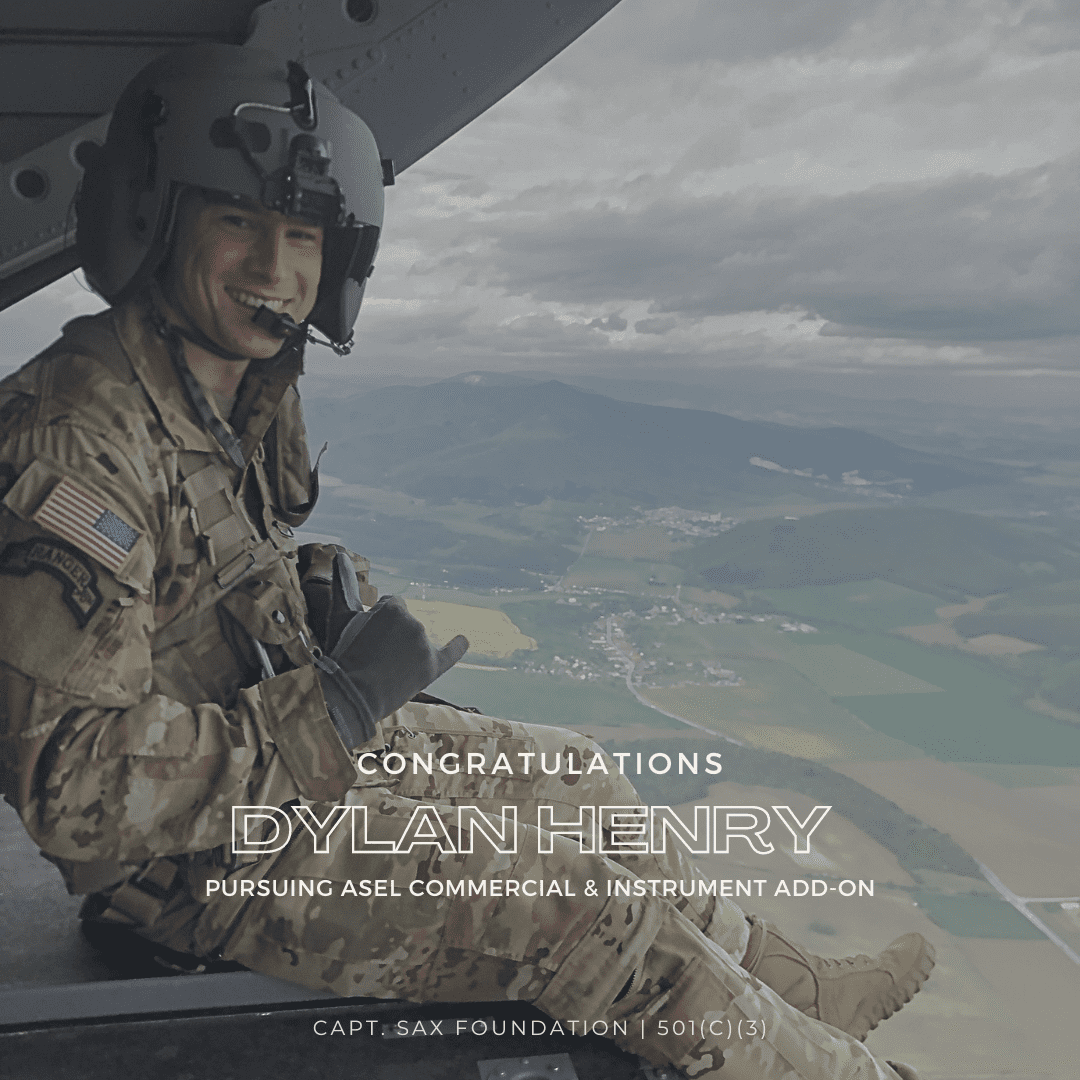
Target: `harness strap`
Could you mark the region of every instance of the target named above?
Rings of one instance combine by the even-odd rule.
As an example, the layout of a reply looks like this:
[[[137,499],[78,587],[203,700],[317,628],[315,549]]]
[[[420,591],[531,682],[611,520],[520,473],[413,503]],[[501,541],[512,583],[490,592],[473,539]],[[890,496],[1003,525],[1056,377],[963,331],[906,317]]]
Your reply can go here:
[[[160,916],[165,907],[180,891],[183,886],[183,881],[176,863],[166,857],[153,860],[140,872],[123,882],[108,897],[108,906],[97,917],[104,920],[145,927],[152,925]]]
[[[183,494],[191,512],[192,525],[214,570],[212,577],[196,591],[182,617],[168,624],[154,634],[154,651],[160,651],[184,641],[197,631],[197,623],[229,593],[248,578],[275,565],[281,557],[278,547],[271,536],[259,539],[238,496],[233,491],[233,478],[220,460],[193,452],[181,452],[179,459]]]
[[[180,328],[168,324],[155,307],[151,310],[155,328],[165,344],[178,376],[186,391],[190,402],[205,427],[212,435],[236,467],[242,471],[246,464],[240,441],[232,430],[217,414],[211,405],[201,385],[191,371],[184,357]]]

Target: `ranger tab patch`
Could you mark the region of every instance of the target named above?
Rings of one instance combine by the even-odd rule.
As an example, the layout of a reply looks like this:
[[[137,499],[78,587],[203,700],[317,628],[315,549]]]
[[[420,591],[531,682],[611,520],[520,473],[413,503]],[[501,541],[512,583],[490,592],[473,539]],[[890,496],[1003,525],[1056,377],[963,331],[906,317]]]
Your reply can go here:
[[[66,476],[56,486],[31,519],[67,540],[115,573],[122,565],[141,534]]]
[[[95,572],[81,552],[64,542],[44,537],[8,544],[0,555],[0,573],[24,577],[38,570],[44,571],[58,580],[63,587],[63,598],[80,628],[84,628],[101,603],[102,597],[97,588],[97,578]]]

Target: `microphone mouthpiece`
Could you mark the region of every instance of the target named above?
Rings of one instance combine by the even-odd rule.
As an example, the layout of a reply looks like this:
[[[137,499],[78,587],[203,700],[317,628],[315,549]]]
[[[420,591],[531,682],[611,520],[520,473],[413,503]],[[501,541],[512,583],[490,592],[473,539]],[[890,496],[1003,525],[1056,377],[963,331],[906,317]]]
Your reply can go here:
[[[275,337],[284,338],[303,332],[303,327],[296,323],[288,314],[276,312],[264,304],[260,306],[252,318],[252,322],[262,330]]]

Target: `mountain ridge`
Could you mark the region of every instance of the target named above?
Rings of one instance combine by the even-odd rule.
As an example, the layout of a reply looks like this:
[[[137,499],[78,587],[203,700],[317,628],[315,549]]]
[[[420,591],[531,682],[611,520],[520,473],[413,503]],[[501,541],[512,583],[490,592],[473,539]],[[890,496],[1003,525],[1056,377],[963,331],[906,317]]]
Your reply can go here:
[[[622,401],[552,379],[542,382],[520,377],[473,372],[421,386],[384,387],[339,400],[313,399],[306,410],[314,442],[332,442],[332,469],[346,479],[444,501],[460,498],[493,505],[542,502],[546,497],[582,502],[613,495],[646,505],[677,504],[696,509],[729,495],[810,494],[835,500],[836,492],[872,492],[882,498],[925,494],[1000,479],[1002,469],[905,448],[868,433],[845,427],[797,428],[773,422],[743,420],[716,412]]]

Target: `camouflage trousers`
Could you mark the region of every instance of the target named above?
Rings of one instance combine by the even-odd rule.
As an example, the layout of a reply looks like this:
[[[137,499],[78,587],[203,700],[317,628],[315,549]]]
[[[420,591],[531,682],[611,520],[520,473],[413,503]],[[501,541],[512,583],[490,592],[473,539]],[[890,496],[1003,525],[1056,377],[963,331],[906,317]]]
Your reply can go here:
[[[539,807],[550,806],[553,822],[574,820],[583,806],[638,806],[640,798],[609,757],[606,772],[585,770],[601,750],[588,739],[565,729],[515,723],[412,702],[383,722],[383,747],[362,760],[369,773],[350,791],[347,802],[366,807],[366,836],[370,845],[400,840],[411,826],[411,850],[354,852],[351,829],[335,829],[318,853],[313,834],[299,827],[283,850],[232,873],[193,909],[179,905],[143,933],[179,951],[222,956],[266,974],[344,995],[428,1002],[515,1000],[531,1002],[555,1019],[590,1024],[608,1021],[622,1047],[697,1077],[711,1077],[723,1061],[723,1080],[813,1080],[896,1079],[895,1073],[847,1035],[798,1013],[739,966],[749,938],[745,916],[732,901],[711,896],[633,896],[635,880],[695,881],[700,875],[673,843],[666,854],[607,856],[583,853],[577,840],[537,827]],[[506,805],[518,807],[519,833],[515,851],[503,854],[479,837],[470,852],[459,831],[458,807],[475,806],[499,829]],[[413,752],[437,761],[455,753],[462,769],[453,775],[412,769]],[[292,881],[322,883],[314,895],[291,895]],[[465,771],[469,753],[486,765],[484,773]],[[514,774],[491,771],[503,753]],[[323,822],[334,808],[313,805],[312,813]],[[543,772],[540,754],[549,769],[561,754],[558,773]],[[452,848],[437,838],[458,838]]]

